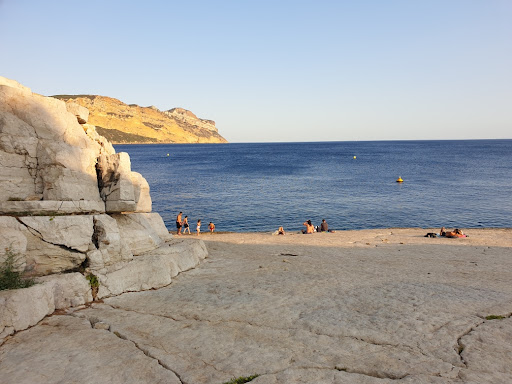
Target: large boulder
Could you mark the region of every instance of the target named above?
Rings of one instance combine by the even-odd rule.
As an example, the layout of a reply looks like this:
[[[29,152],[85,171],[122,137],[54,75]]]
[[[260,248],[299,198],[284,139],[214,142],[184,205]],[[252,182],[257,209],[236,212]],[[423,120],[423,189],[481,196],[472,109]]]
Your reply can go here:
[[[89,215],[78,215],[76,216],[36,216],[20,217],[19,221],[27,227],[31,233],[35,234],[45,242],[53,244],[72,250],[78,251],[84,253],[89,250],[94,229],[93,226],[93,217]]]
[[[133,255],[127,243],[122,240],[117,221],[109,215],[103,214],[105,215],[94,215],[94,227],[93,242],[96,248],[88,252],[87,256],[89,260],[89,268],[92,270],[98,270],[116,263],[133,259]]]
[[[161,246],[164,242],[164,241],[153,227],[152,223],[144,214],[138,213],[134,213],[130,214],[112,214],[112,217],[116,220],[119,227],[121,236],[124,242],[128,244],[133,254],[138,255],[151,251]]]
[[[136,205],[135,212],[151,212],[152,206],[152,202],[150,194],[150,188],[148,183],[144,177],[139,173],[135,172],[131,172],[131,177],[132,183],[134,190],[134,197]]]
[[[0,180],[7,182],[0,184],[0,200],[23,199],[33,195],[42,195],[43,200],[100,200],[95,167],[97,157],[99,153],[99,145],[88,137],[73,114],[69,113],[63,101],[34,94],[27,88],[9,86],[13,84],[1,79],[0,80],[0,159],[3,159],[2,164],[9,158],[9,165],[0,169]]]
[[[23,217],[17,218],[6,216],[0,216],[0,243],[2,247],[0,254],[0,260],[4,259],[7,249],[16,256],[19,265],[23,267],[27,273],[33,276],[39,276],[71,270],[77,268],[84,262],[86,257],[85,252],[90,246],[92,234],[92,218],[85,216],[59,216],[55,217],[45,216]]]
[[[106,210],[108,213],[123,212],[134,212],[136,208],[134,189],[131,177],[131,165],[128,153],[121,152],[116,154],[101,156],[98,161],[98,170],[100,193],[106,205]]]

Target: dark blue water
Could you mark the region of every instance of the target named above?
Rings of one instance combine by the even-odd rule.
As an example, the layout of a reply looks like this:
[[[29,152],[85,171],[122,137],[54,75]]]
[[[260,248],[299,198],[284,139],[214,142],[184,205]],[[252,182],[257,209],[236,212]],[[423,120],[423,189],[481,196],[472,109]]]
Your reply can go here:
[[[321,143],[205,144],[115,145],[116,152],[129,152],[133,170],[141,173],[150,184],[154,210],[160,213],[169,229],[174,229],[177,212],[183,211],[195,229],[195,223],[200,217],[204,229],[209,221],[213,221],[219,231],[274,231],[281,225],[287,230],[300,230],[305,220],[310,219],[318,226],[324,217],[332,229],[352,229],[398,227],[455,227],[466,228],[489,227],[512,227],[512,140],[477,140],[468,141],[327,142]],[[394,182],[400,175],[404,180],[403,184]]]

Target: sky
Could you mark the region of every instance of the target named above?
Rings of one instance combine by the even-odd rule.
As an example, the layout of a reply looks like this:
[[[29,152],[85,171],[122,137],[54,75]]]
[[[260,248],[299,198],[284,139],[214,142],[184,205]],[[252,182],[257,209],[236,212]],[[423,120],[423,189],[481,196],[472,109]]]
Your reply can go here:
[[[146,1],[114,0],[64,1],[0,0],[0,75],[17,81],[43,95],[68,94],[93,94],[114,97],[128,104],[153,105],[162,110],[180,107],[190,110],[200,118],[214,120],[221,135],[231,142],[283,142],[318,141],[478,139],[512,138],[512,0],[359,0],[348,1],[228,0]]]

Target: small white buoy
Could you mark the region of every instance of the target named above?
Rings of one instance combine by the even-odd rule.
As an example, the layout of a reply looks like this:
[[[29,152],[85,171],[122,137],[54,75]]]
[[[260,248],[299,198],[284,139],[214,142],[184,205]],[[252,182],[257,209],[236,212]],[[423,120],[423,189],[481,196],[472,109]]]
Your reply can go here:
[[[170,156],[168,152],[167,155],[168,156]]]

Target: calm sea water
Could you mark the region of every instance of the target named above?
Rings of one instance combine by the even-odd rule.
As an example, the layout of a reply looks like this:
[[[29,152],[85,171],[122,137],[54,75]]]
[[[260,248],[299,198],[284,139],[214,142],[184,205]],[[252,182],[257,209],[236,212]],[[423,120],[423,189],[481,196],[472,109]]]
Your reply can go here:
[[[473,141],[415,141],[230,144],[115,145],[116,152],[129,152],[133,170],[141,173],[150,184],[154,210],[161,214],[168,228],[174,230],[177,212],[183,211],[194,229],[197,219],[201,219],[205,230],[209,221],[213,221],[219,231],[275,231],[281,224],[287,231],[301,230],[303,221],[310,219],[318,226],[324,217],[333,229],[352,229],[398,227],[512,227],[512,140],[477,140]],[[400,175],[404,180],[403,185],[395,182]]]

